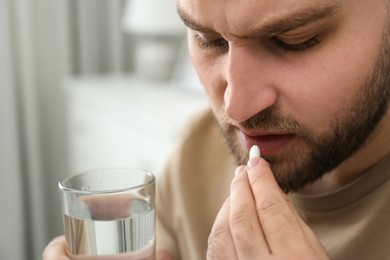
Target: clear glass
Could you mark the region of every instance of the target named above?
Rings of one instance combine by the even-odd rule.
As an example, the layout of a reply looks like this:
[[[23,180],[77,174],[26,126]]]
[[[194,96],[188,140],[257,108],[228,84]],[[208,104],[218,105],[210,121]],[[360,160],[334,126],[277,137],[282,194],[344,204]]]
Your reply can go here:
[[[64,225],[64,229],[67,242],[69,255],[74,259],[106,259],[131,259],[148,260],[155,259],[155,178],[153,174],[142,169],[120,168],[94,170],[70,176],[59,182],[59,186]]]

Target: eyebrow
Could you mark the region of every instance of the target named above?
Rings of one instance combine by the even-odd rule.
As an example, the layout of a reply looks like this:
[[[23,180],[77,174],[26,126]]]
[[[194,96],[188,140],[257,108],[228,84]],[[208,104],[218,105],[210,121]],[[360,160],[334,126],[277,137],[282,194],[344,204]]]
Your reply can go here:
[[[201,32],[204,33],[208,33],[219,34],[215,30],[209,27],[202,25],[194,20],[188,15],[177,5],[177,12],[179,15],[179,16],[185,25],[187,27],[195,31]]]
[[[269,21],[265,21],[262,25],[259,25],[257,29],[250,31],[244,36],[233,34],[235,37],[243,39],[249,39],[260,38],[266,36],[272,36],[284,33],[311,23],[313,22],[332,17],[333,15],[337,13],[341,6],[340,1],[336,4],[323,6],[321,7],[317,7],[300,10],[294,13],[290,13],[281,17],[273,18],[269,19]],[[199,23],[194,20],[179,7],[181,6],[177,6],[177,11],[184,24],[191,29],[203,33],[205,33],[220,34],[212,28],[206,26]]]

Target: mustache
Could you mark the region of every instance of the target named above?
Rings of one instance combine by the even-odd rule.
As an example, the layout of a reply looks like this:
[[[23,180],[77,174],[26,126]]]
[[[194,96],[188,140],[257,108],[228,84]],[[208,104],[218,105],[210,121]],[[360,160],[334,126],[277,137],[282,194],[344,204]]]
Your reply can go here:
[[[264,131],[275,132],[282,132],[291,133],[295,134],[299,136],[303,136],[307,135],[310,131],[304,127],[302,123],[297,119],[290,115],[284,115],[276,111],[272,108],[267,109],[263,110],[246,120],[241,122],[238,122],[229,118],[224,114],[223,119],[224,124],[242,128],[250,130],[255,129],[260,129]]]

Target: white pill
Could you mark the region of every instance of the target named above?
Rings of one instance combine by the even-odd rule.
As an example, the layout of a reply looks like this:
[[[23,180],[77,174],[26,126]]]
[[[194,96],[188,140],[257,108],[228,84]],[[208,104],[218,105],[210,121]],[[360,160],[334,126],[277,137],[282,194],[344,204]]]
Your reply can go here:
[[[260,149],[257,145],[253,145],[250,150],[249,155],[249,159],[251,159],[255,157],[259,157],[261,156]]]

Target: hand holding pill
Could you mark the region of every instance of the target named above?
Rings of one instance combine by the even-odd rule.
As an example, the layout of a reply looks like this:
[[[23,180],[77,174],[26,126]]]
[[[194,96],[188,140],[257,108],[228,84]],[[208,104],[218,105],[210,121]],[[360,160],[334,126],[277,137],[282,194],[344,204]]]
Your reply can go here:
[[[300,217],[278,185],[268,164],[260,155],[260,147],[254,146],[250,149],[249,160],[246,166],[239,166],[236,170],[236,174],[231,184],[230,195],[225,202],[217,216],[209,238],[207,259],[315,259],[329,259],[322,246],[311,230]]]

